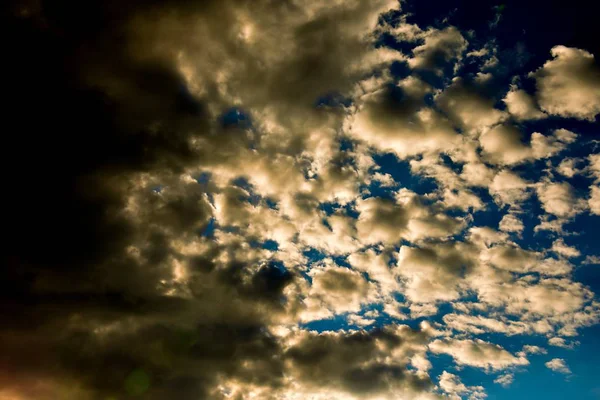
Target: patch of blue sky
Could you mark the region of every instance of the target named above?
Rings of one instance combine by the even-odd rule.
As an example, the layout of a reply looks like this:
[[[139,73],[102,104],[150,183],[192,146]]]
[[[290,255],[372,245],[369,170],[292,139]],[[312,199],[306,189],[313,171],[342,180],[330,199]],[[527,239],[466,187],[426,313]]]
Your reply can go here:
[[[249,245],[253,248],[259,248],[275,252],[278,251],[279,247],[279,243],[273,240],[269,239],[264,241],[256,240],[251,240],[249,241]]]
[[[378,172],[385,174],[390,174],[395,181],[403,188],[406,188],[413,191],[418,194],[426,194],[435,191],[438,187],[436,182],[434,179],[413,174],[412,174],[409,163],[410,162],[398,159],[393,153],[376,153],[372,155],[374,161],[379,167]]]
[[[505,213],[505,207],[500,207],[494,200],[486,188],[475,187],[471,189],[473,193],[479,197],[485,205],[485,208],[476,211],[472,213],[474,220],[473,226],[483,226],[490,227],[497,229],[500,221]]]
[[[344,96],[338,92],[330,92],[320,96],[315,100],[314,107],[317,108],[346,108],[352,105],[352,99]]]
[[[341,136],[339,140],[339,147],[340,151],[344,152],[347,151],[353,151],[355,146],[354,147],[354,143],[350,138],[343,136]]]
[[[258,206],[263,201],[263,197],[255,192],[253,185],[249,182],[248,178],[244,177],[245,176],[236,177],[232,182],[233,185],[242,189],[248,193],[248,195],[244,195],[240,196],[240,200],[246,201],[254,206]]]
[[[215,230],[217,226],[217,223],[215,218],[211,218],[206,225],[206,226],[202,227],[199,232],[200,236],[212,239],[214,236]]]
[[[600,216],[591,215],[588,213],[584,213],[577,216],[571,221],[564,226],[565,231],[576,232],[575,236],[566,237],[565,242],[575,245],[582,254],[582,257],[589,255],[593,255],[600,256],[600,247],[598,244],[600,236]],[[596,293],[600,293],[600,287],[597,287]]]
[[[307,247],[309,248],[304,249],[302,253],[305,258],[306,256],[308,265],[310,265],[323,260],[328,257],[326,254],[312,247]]]
[[[319,204],[318,209],[325,213],[326,216],[330,216],[336,213],[340,213],[344,215],[348,216],[352,218],[358,218],[359,213],[355,209],[355,201],[344,204],[342,204],[335,202],[323,202]]]
[[[245,112],[241,109],[236,107],[231,108],[226,110],[220,117],[220,121],[223,127],[226,128],[236,127],[237,128],[248,129],[252,127],[250,115]]]
[[[582,330],[582,334],[576,338],[582,343],[573,350],[551,347],[544,343],[539,338],[529,337],[525,340],[514,336],[506,339],[519,343],[538,345],[548,349],[548,355],[528,355],[530,364],[518,370],[522,372],[515,373],[514,383],[507,388],[485,381],[483,375],[481,381],[485,384],[489,399],[502,400],[528,400],[535,398],[550,400],[578,399],[587,400],[598,399],[599,392],[597,390],[600,386],[597,379],[600,374],[600,365],[597,358],[600,353],[600,345],[597,338],[600,333],[598,326]],[[573,374],[567,375],[553,371],[546,367],[545,363],[554,358],[563,358]]]
[[[299,324],[300,328],[319,332],[330,331],[338,331],[344,329],[351,329],[351,325],[348,324],[347,319],[347,314],[338,314],[331,318],[312,321],[305,323]]]

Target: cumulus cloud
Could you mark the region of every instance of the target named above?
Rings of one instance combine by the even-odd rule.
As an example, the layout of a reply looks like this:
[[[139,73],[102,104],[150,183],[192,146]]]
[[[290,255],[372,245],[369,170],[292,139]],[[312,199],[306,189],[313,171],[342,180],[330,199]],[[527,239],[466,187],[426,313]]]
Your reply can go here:
[[[497,345],[477,339],[478,340],[441,339],[437,339],[430,343],[429,347],[432,352],[439,354],[447,354],[453,357],[455,362],[460,365],[466,365],[481,368],[485,370],[503,370],[515,366],[528,365],[529,361],[524,357],[514,355]]]
[[[564,359],[559,358],[555,358],[545,363],[545,366],[550,369],[556,372],[558,372],[564,374],[571,374],[571,370],[570,369],[567,365]]]
[[[582,202],[575,194],[572,186],[567,182],[558,183],[554,182],[543,182],[537,186],[536,191],[543,208],[548,213],[554,215],[560,218],[571,218],[583,211],[584,207]]]
[[[565,243],[564,239],[560,238],[553,242],[551,250],[560,255],[568,258],[575,257],[579,257],[581,253],[576,247],[570,246]]]
[[[510,373],[502,375],[501,375],[497,378],[493,382],[499,384],[504,387],[509,387],[514,381],[514,374]]]
[[[588,200],[589,208],[591,213],[596,215],[600,215],[600,187],[598,186],[591,186],[590,189],[590,196]]]
[[[507,107],[510,114],[519,120],[532,120],[545,118],[546,116],[537,106],[533,97],[523,90],[512,86],[511,89],[503,100]]]
[[[432,70],[439,74],[441,74],[444,67],[448,64],[459,60],[466,48],[467,42],[458,29],[451,27],[441,30],[431,30],[424,35],[424,43],[413,49],[414,58],[409,60],[409,65],[416,69],[421,69]]]
[[[310,270],[309,274],[312,280],[310,289],[305,300],[306,310],[302,316],[302,320],[323,319],[336,314],[359,311],[362,303],[363,304],[372,302],[374,294],[373,287],[358,271],[354,271],[346,268],[332,265],[320,267],[315,267]]]
[[[571,117],[593,121],[595,117],[600,111],[600,71],[594,61],[594,56],[588,52],[584,50],[562,46],[554,46],[551,51],[553,58],[532,74],[537,83],[536,97],[542,109],[548,113],[565,117]]]
[[[439,382],[440,388],[452,398],[460,399],[467,395],[470,400],[484,399],[487,397],[482,386],[468,387],[461,382],[458,376],[443,370],[443,372],[439,378]]]

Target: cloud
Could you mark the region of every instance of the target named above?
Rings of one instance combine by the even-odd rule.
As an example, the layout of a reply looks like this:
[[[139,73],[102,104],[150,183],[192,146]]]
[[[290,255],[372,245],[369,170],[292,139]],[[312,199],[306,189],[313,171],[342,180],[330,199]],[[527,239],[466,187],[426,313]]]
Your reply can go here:
[[[466,365],[484,369],[485,370],[503,370],[512,367],[530,364],[525,357],[518,357],[513,355],[501,347],[481,340],[437,339],[430,343],[429,347],[431,351],[437,354],[447,354],[453,357],[455,362],[460,365]]]
[[[507,388],[507,387],[511,386],[514,381],[514,374],[510,373],[502,375],[501,375],[497,378],[493,382],[499,384],[503,387]]]
[[[549,157],[563,150],[576,139],[576,135],[569,131],[564,129],[554,131],[552,135],[545,136],[537,132],[532,133],[529,145],[523,143],[523,139],[520,130],[513,126],[502,124],[482,134],[480,138],[480,142],[483,150],[489,160],[497,164],[504,165],[510,165],[520,163],[529,160],[541,159]]]
[[[426,106],[424,102],[424,96],[432,91],[429,85],[414,77],[408,77],[394,87],[387,86],[363,95],[355,113],[348,120],[350,134],[355,138],[382,151],[391,151],[403,158],[422,153],[439,151],[455,143],[459,139],[448,120],[437,111]]]
[[[596,215],[600,215],[600,187],[596,186],[591,186],[590,189],[590,196],[588,200],[589,208],[591,213]]]
[[[449,87],[448,87],[436,97],[436,101],[443,110],[461,127],[470,131],[476,131],[493,126],[506,119],[507,115],[503,112],[493,107],[493,101],[477,91],[475,87],[471,87],[465,81],[460,78],[455,78]]]
[[[409,60],[409,65],[415,69],[419,69],[432,70],[439,74],[441,74],[443,68],[452,62],[460,59],[462,54],[466,48],[467,42],[459,31],[453,27],[449,27],[442,30],[432,30],[427,32],[424,36],[424,43],[413,49],[414,58]]]
[[[511,89],[503,100],[507,107],[510,114],[518,120],[533,120],[545,118],[546,116],[537,106],[533,97],[523,90],[513,86],[512,85]]]
[[[556,253],[562,256],[570,258],[575,257],[579,257],[581,253],[576,247],[570,246],[565,243],[564,239],[560,238],[553,242],[551,250]]]
[[[596,264],[600,265],[600,256],[590,255],[585,258],[585,260],[581,263],[585,265],[592,264]]]
[[[419,195],[406,189],[402,189],[395,193],[394,200],[373,197],[357,201],[356,208],[359,214],[356,224],[357,233],[360,240],[365,243],[373,243],[382,242],[388,244],[394,243],[404,239],[412,241],[417,241],[426,237],[431,238],[441,238],[449,236],[460,231],[464,225],[464,220],[457,217],[451,217],[437,211],[436,207],[428,205]]]
[[[538,346],[532,345],[526,345],[523,347],[523,351],[528,354],[547,354],[547,350]]]
[[[452,398],[461,399],[463,395],[473,400],[484,399],[487,397],[482,386],[468,387],[461,382],[459,377],[446,371],[443,371],[439,378],[439,382],[440,388]]]
[[[538,185],[536,189],[537,194],[544,210],[549,213],[561,218],[571,218],[583,211],[584,207],[581,201],[577,198],[571,185],[566,182],[559,183],[549,182],[543,182]]]
[[[473,266],[472,260],[469,256],[473,249],[463,244],[439,244],[435,246],[419,247],[402,246],[398,253],[398,264],[394,272],[404,280],[405,284],[404,294],[412,301],[419,303],[454,300],[460,297],[462,289],[461,284],[464,276]]]
[[[510,213],[504,215],[499,224],[499,229],[505,232],[518,233],[522,233],[524,229],[524,225],[522,221],[515,215]]]
[[[564,359],[556,358],[553,359],[545,363],[545,366],[550,369],[556,372],[558,372],[564,374],[571,374],[571,371],[567,365]]]
[[[287,338],[289,344],[285,351],[285,357],[290,366],[289,371],[295,382],[305,383],[306,392],[315,394],[334,389],[343,394],[361,396],[368,398],[379,396],[386,397],[399,394],[417,398],[423,390],[433,386],[429,378],[406,369],[406,365],[415,354],[420,354],[424,351],[427,336],[424,332],[414,331],[406,326],[389,326],[382,330],[377,329],[370,332],[325,332],[321,333],[301,331]]]
[[[547,113],[567,117],[571,117],[593,121],[595,117],[600,111],[600,69],[595,65],[593,55],[584,50],[562,46],[556,46],[551,49],[553,59],[545,63],[543,67],[531,74],[536,79],[537,87],[536,98],[542,109]]]
[[[358,312],[363,304],[372,302],[375,295],[373,285],[367,281],[359,272],[351,270],[347,268],[330,265],[326,265],[322,267],[314,267],[310,270],[309,274],[312,280],[311,287],[304,302],[307,310],[303,313],[301,318],[306,321],[314,319],[322,319],[337,314],[349,312]]]
[[[573,349],[577,344],[578,346],[579,342],[573,342],[569,343],[563,338],[557,337],[553,337],[548,340],[548,344],[553,345],[551,346],[559,347],[567,349]]]

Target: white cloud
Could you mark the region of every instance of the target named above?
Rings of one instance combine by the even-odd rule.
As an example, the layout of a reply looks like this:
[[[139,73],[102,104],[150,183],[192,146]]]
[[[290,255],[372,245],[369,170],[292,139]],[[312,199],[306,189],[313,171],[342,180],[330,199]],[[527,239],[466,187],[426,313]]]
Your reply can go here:
[[[501,347],[497,345],[477,339],[475,340],[443,339],[444,340],[437,339],[429,344],[430,350],[437,354],[447,354],[452,356],[457,364],[462,365],[466,365],[481,368],[487,370],[501,370],[516,366],[528,365],[529,363],[525,357],[513,355]]]
[[[441,74],[444,63],[448,63],[460,59],[462,54],[466,48],[467,42],[458,30],[454,27],[449,27],[443,30],[431,30],[426,33],[424,43],[413,50],[414,58],[409,60],[409,65],[415,69],[431,69]]]
[[[439,385],[441,389],[453,399],[462,399],[465,395],[471,400],[485,399],[487,397],[482,386],[467,386],[463,384],[458,376],[444,370],[439,377]]]
[[[498,384],[499,384],[503,387],[509,387],[514,381],[514,374],[510,373],[505,374],[501,375],[493,381]]]
[[[567,182],[563,182],[559,183],[555,182],[542,182],[537,185],[536,190],[539,199],[542,204],[543,210],[560,218],[571,218],[580,213],[584,210],[584,206],[582,200],[577,198],[572,186]]]
[[[565,374],[571,374],[571,371],[567,365],[564,359],[559,358],[555,358],[545,363],[545,366],[550,369],[556,372],[559,372]]]
[[[537,354],[535,355],[543,354],[547,354],[547,350],[541,347],[533,345],[526,345],[524,346],[523,347],[523,351],[528,354]]]
[[[584,50],[562,46],[554,46],[551,51],[553,59],[545,63],[543,67],[531,74],[536,78],[538,90],[536,96],[541,108],[548,113],[565,117],[573,117],[593,121],[595,116],[600,112],[600,71],[595,65],[593,55]]]
[[[547,117],[537,106],[533,97],[523,90],[521,90],[513,86],[506,96],[503,100],[507,106],[509,113],[518,120],[530,120],[541,119]]]
[[[553,337],[548,340],[548,344],[552,346],[559,347],[567,349],[572,349],[580,343],[576,341],[574,342],[567,342],[564,338],[558,337]]]
[[[525,227],[522,221],[515,214],[509,213],[504,215],[499,224],[499,228],[501,231],[513,233],[518,233],[518,234],[522,233]]]
[[[579,257],[581,253],[576,247],[570,246],[566,244],[563,238],[559,238],[553,242],[551,250],[556,253],[562,256],[570,258]]]
[[[590,196],[588,200],[589,208],[591,213],[596,215],[600,215],[600,186],[591,186],[590,189]]]

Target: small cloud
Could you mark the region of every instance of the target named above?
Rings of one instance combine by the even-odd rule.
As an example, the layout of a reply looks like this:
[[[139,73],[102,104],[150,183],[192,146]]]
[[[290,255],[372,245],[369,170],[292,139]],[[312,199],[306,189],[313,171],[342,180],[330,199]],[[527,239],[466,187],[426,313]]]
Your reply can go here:
[[[580,343],[577,341],[571,342],[567,342],[564,338],[558,337],[553,337],[548,340],[548,343],[553,346],[568,349],[572,349]]]
[[[588,255],[582,263],[582,264],[587,265],[600,265],[600,256],[592,255]]]
[[[565,360],[560,358],[555,358],[545,363],[545,366],[553,371],[565,374],[571,374],[571,370],[569,368],[566,364]]]
[[[514,374],[510,373],[506,373],[508,374],[501,375],[497,378],[493,382],[501,385],[501,386],[505,387],[505,388],[510,386],[514,381]]]

